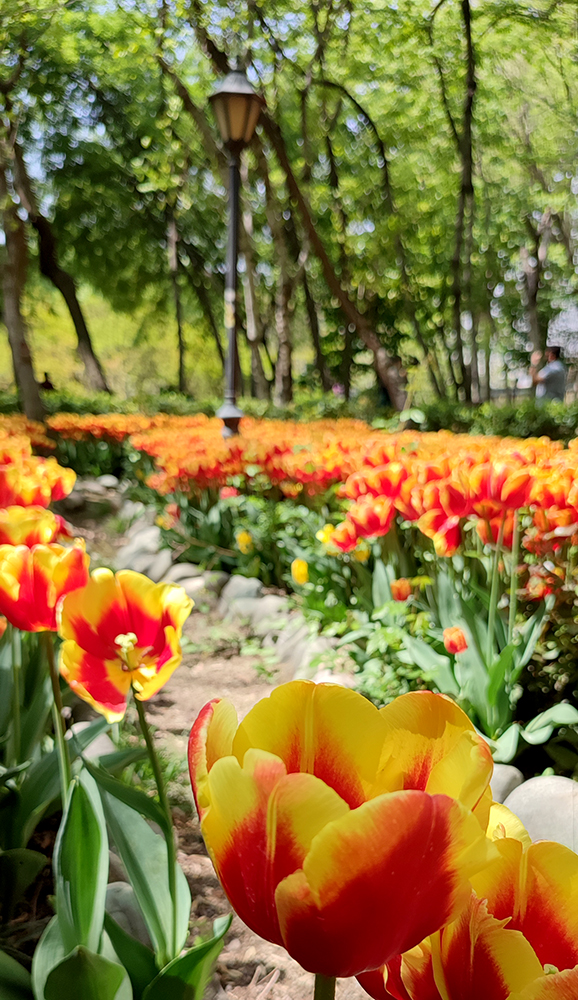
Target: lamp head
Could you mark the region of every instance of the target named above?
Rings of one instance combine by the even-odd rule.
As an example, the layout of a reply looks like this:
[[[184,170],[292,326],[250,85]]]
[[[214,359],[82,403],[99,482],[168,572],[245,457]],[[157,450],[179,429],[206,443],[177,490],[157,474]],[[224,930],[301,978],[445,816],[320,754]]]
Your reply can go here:
[[[243,70],[233,69],[219,84],[209,99],[225,146],[234,153],[240,152],[250,141],[254,133],[262,107],[265,105],[265,99],[254,91]]]

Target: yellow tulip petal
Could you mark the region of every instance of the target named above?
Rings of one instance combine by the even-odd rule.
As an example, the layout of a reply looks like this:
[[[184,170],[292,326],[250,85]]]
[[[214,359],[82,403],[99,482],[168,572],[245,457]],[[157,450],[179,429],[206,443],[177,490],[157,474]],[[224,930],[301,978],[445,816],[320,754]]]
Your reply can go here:
[[[520,820],[508,807],[501,803],[493,802],[491,808],[486,834],[491,840],[498,840],[506,837],[518,841],[523,844],[525,849],[531,845],[531,838]]]
[[[233,752],[241,762],[249,747],[257,747],[275,754],[283,760],[288,771],[314,774],[333,788],[352,808],[364,802],[374,782],[386,731],[378,710],[367,700],[357,693],[337,685],[317,684],[307,681],[293,681],[278,688],[251,710],[240,725],[233,743]]]
[[[219,758],[232,755],[233,738],[238,725],[237,713],[232,703],[225,699],[212,699],[200,712],[191,730],[188,747],[188,756],[189,770],[193,792],[201,819],[204,811],[209,803],[205,793],[206,780],[210,769]]]
[[[522,992],[510,995],[506,1000],[578,1000],[578,967],[560,973],[544,976],[525,988]]]

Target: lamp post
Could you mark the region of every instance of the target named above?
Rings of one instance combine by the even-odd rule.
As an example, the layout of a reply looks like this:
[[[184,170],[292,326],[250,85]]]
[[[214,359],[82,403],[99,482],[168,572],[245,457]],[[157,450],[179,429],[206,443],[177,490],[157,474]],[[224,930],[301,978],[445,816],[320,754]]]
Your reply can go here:
[[[265,100],[254,91],[244,72],[234,68],[218,86],[209,99],[222,137],[223,143],[229,154],[229,208],[228,237],[224,305],[225,329],[227,340],[224,404],[217,413],[224,423],[223,436],[228,437],[238,433],[238,425],[243,414],[236,404],[236,377],[238,360],[237,343],[237,267],[238,251],[240,160],[241,153],[253,136]]]

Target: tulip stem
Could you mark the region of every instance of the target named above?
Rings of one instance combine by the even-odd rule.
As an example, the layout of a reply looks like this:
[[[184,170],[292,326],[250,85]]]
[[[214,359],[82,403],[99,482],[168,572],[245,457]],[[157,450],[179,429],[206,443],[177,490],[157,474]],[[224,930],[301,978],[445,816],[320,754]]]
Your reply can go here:
[[[159,761],[146,717],[143,702],[135,696],[134,699],[137,710],[141,731],[145,741],[157,789],[161,807],[165,815],[166,827],[164,831],[167,853],[169,891],[171,896],[173,921],[172,930],[172,958],[177,957],[177,921],[178,917],[176,871],[177,862],[174,835],[173,818]]]
[[[497,610],[498,597],[499,565],[500,556],[502,551],[505,528],[506,515],[504,514],[500,527],[494,556],[490,591],[488,625],[486,655],[486,669],[490,671],[493,665],[495,645],[494,638],[495,622]]]
[[[513,638],[517,609],[518,566],[520,545],[520,516],[518,510],[514,510],[513,517],[513,531],[511,572],[510,583],[509,617],[508,630],[508,645],[512,642]]]
[[[58,672],[56,666],[54,652],[54,640],[51,632],[45,631],[40,634],[41,640],[44,647],[52,687],[53,697],[52,711],[55,740],[58,753],[61,787],[62,805],[64,809],[71,780],[71,770],[69,757],[65,739],[65,725],[63,715],[63,707]]]
[[[334,977],[328,977],[321,974],[316,974],[315,977],[314,1000],[333,1000],[335,994],[336,978]]]
[[[20,701],[20,680],[21,658],[21,648],[20,635],[18,631],[14,626],[10,625],[11,633],[12,683],[12,731],[13,735],[12,744],[12,752],[14,764],[17,765],[20,763],[21,747],[21,724]]]

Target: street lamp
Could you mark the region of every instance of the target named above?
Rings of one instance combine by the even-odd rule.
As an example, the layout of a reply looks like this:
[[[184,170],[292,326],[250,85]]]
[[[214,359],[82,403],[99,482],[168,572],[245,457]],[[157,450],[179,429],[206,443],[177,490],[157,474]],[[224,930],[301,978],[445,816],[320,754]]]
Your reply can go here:
[[[227,339],[224,404],[217,413],[224,423],[223,437],[229,437],[237,433],[242,412],[236,405],[237,342],[237,265],[238,251],[240,155],[253,136],[265,100],[254,91],[244,72],[234,68],[218,86],[209,99],[226,149],[229,155],[229,221],[224,304],[225,328]]]

